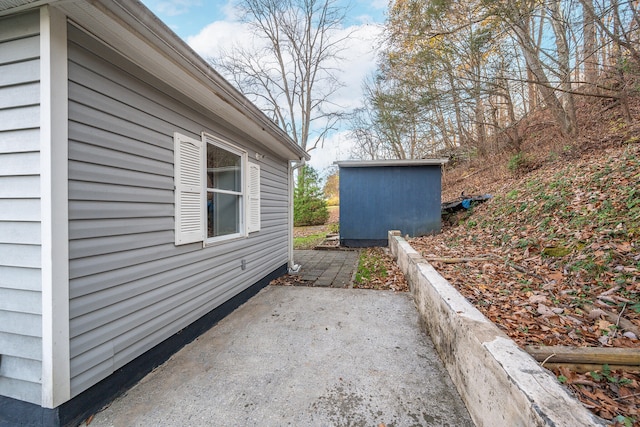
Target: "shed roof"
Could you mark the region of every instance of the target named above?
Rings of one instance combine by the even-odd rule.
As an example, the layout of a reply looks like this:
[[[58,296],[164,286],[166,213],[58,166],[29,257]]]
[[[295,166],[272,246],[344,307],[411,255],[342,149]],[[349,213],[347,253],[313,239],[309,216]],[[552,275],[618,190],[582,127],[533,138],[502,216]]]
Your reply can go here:
[[[396,167],[417,166],[440,165],[446,164],[449,160],[445,158],[439,158],[437,159],[422,159],[400,160],[356,160],[338,161],[334,163],[341,167]]]
[[[78,26],[116,49],[134,63],[175,88],[203,107],[262,143],[277,154],[291,160],[310,159],[309,154],[303,150],[277,125],[218,73],[166,25],[138,0],[115,0],[105,1],[83,0],[0,0],[0,17],[50,4],[60,9]]]

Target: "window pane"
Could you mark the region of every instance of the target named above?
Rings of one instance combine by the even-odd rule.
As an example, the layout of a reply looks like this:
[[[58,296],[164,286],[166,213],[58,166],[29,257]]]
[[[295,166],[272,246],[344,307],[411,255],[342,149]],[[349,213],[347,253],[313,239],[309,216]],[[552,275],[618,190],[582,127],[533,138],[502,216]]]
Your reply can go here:
[[[241,196],[228,194],[214,193],[209,192],[207,195],[207,212],[208,238],[238,233],[240,232],[240,204]]]
[[[207,237],[209,238],[214,237],[214,228],[213,224],[214,214],[213,205],[213,198],[214,194],[210,192],[207,192]]]
[[[207,188],[242,192],[241,171],[241,156],[237,155],[212,144],[207,144]]]

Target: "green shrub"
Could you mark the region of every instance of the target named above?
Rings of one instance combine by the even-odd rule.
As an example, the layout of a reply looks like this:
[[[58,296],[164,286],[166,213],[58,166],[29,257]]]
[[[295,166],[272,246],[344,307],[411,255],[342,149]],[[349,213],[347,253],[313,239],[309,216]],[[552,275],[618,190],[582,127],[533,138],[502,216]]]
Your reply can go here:
[[[329,216],[325,200],[309,197],[301,197],[294,200],[294,226],[322,225],[325,224]]]
[[[528,164],[528,160],[525,154],[520,152],[513,156],[509,161],[508,165],[508,169],[513,173],[517,173],[521,171],[526,168]]]
[[[299,172],[297,183],[294,193],[294,226],[321,225],[325,224],[328,219],[329,215],[326,201],[324,200],[322,191],[320,188],[318,174],[312,167],[304,166]]]

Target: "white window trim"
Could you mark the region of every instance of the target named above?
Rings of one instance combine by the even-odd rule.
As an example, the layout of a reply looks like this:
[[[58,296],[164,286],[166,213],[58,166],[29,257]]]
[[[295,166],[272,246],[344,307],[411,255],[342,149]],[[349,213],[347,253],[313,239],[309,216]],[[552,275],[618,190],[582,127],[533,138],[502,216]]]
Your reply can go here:
[[[203,192],[204,196],[203,205],[204,215],[203,219],[205,226],[205,238],[203,242],[204,247],[236,239],[248,237],[248,230],[246,217],[247,207],[247,185],[248,155],[247,151],[224,140],[215,136],[202,131],[202,140],[205,145],[203,150],[205,156],[203,173],[205,177],[203,180]],[[240,195],[239,232],[231,234],[209,238],[206,230],[208,219],[206,208],[208,190],[206,176],[206,156],[208,144],[212,144],[241,157],[241,185],[242,191]],[[237,192],[222,190],[218,190],[215,192],[226,194],[238,194]]]

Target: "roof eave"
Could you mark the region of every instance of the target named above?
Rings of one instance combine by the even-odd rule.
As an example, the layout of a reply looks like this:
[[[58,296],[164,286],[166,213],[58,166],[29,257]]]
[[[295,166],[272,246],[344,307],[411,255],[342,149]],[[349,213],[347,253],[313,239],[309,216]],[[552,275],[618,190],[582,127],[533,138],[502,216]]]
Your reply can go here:
[[[0,10],[0,15],[6,15],[50,4],[62,10],[69,18],[89,32],[114,48],[131,61],[172,86],[209,111],[247,134],[277,154],[290,160],[310,159],[309,154],[297,145],[288,135],[218,73],[156,16],[138,0],[112,0],[107,2],[96,0],[4,0],[11,3],[11,7]]]

